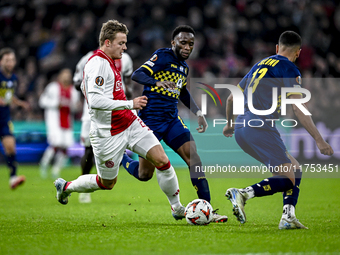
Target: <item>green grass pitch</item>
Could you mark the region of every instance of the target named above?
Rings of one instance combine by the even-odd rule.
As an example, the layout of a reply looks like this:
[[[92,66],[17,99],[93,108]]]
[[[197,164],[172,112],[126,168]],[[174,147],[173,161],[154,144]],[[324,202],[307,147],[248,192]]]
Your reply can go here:
[[[297,218],[310,229],[306,230],[277,230],[282,211],[282,194],[276,194],[272,196],[249,200],[245,208],[248,222],[240,226],[231,212],[231,204],[224,196],[226,189],[232,187],[244,187],[259,181],[263,176],[256,179],[247,179],[209,178],[213,208],[220,208],[220,213],[229,215],[229,221],[224,224],[212,224],[205,226],[192,226],[187,224],[185,220],[176,221],[172,218],[168,201],[158,186],[156,177],[146,183],[139,182],[121,168],[116,186],[112,191],[98,191],[92,194],[92,204],[78,204],[78,194],[74,193],[69,199],[69,205],[60,205],[55,198],[55,190],[52,179],[43,180],[39,176],[38,166],[19,165],[19,173],[27,176],[27,183],[12,192],[8,186],[8,169],[2,164],[0,170],[0,254],[60,254],[64,255],[87,254],[236,254],[258,253],[263,254],[340,254],[340,200],[339,195],[340,179],[302,179],[300,197],[297,209]],[[176,169],[181,189],[180,195],[182,203],[186,204],[197,197],[191,185],[187,169]],[[62,170],[62,177],[68,180],[76,179],[81,169],[75,165]]]

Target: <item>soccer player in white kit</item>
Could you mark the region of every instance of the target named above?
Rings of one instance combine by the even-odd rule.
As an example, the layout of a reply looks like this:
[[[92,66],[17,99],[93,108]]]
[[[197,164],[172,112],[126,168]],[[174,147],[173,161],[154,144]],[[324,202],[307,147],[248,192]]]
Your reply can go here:
[[[67,159],[66,150],[74,144],[73,133],[73,118],[72,113],[76,111],[78,107],[79,98],[79,94],[74,87],[72,83],[72,74],[70,69],[62,69],[58,75],[58,80],[48,84],[39,99],[39,106],[45,109],[45,118],[47,134],[47,138],[49,146],[46,149],[40,162],[40,173],[43,178],[47,178],[47,170],[53,158],[55,158],[52,170],[52,176],[55,178],[59,177],[60,172]]]
[[[184,208],[180,202],[179,195],[179,187],[176,173],[158,140],[140,118],[133,114],[132,109],[141,109],[146,106],[147,101],[147,97],[143,96],[127,101],[122,87],[121,76],[115,65],[114,60],[122,57],[122,53],[127,49],[126,45],[128,30],[125,25],[115,20],[110,20],[103,24],[101,30],[99,38],[100,48],[89,60],[85,66],[84,71],[84,78],[81,87],[90,109],[91,123],[90,139],[95,157],[95,161],[97,170],[97,174],[82,175],[75,180],[68,182],[61,178],[57,179],[54,183],[57,191],[57,200],[62,204],[67,204],[69,195],[73,192],[83,193],[96,191],[101,189],[106,190],[111,190],[117,181],[117,177],[121,160],[126,148],[130,149],[153,163],[156,167],[157,179],[160,187],[167,197],[171,206],[174,218],[184,218]]]
[[[82,175],[89,174],[94,164],[93,157],[94,157],[93,150],[91,145],[89,136],[91,120],[88,108],[88,105],[85,99],[83,106],[83,111],[81,119],[82,123],[81,128],[81,132],[80,136],[81,140],[81,145],[85,146],[85,151],[80,163],[82,171]],[[130,77],[133,71],[133,63],[131,57],[127,53],[123,52],[121,59],[115,59],[115,64],[117,68],[120,72],[122,77],[122,81],[123,89],[126,95],[128,90],[125,85],[125,81]],[[90,51],[84,56],[80,59],[76,67],[75,73],[73,77],[73,81],[76,89],[80,91],[80,86],[83,79],[83,73],[84,67],[88,60],[96,51]],[[79,203],[91,203],[91,197],[90,193],[79,193]]]

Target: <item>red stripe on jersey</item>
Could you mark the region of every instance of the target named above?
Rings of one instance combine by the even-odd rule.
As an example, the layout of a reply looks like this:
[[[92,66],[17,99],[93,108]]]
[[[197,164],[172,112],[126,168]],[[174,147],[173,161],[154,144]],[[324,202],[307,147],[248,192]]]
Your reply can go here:
[[[137,116],[133,114],[131,110],[119,110],[115,111],[112,111],[111,118],[111,128],[110,132],[112,136],[113,136],[127,129],[137,117]],[[99,50],[91,57],[91,58],[95,55],[107,60],[108,61],[113,72],[115,78],[113,92],[112,90],[113,100],[125,100],[126,102],[126,98],[122,85],[121,76],[119,71],[115,65],[115,61],[104,53],[103,51]]]
[[[71,102],[71,87],[66,88],[64,87],[59,83],[60,93],[60,105],[59,110],[60,122],[60,126],[63,128],[70,128],[71,124],[70,106]]]
[[[120,74],[122,70],[122,63],[121,59],[115,59],[115,65],[117,69],[119,72]]]

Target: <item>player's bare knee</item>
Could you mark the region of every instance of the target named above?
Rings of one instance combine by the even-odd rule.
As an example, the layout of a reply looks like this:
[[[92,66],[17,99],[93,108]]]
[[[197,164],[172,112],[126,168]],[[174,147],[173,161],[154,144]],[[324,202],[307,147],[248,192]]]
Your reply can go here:
[[[164,156],[163,154],[162,156],[155,159],[153,163],[156,167],[161,167],[165,165],[169,162],[169,160],[165,153],[164,152]]]
[[[146,156],[147,158],[154,166],[159,167],[160,167],[168,163],[169,161],[169,160],[163,149],[161,145],[157,145],[155,146],[149,150]]]

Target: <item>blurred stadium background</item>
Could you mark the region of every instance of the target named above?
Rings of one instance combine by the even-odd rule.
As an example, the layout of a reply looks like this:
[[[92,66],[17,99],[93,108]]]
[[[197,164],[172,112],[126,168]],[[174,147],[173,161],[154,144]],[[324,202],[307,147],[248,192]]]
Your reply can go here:
[[[77,62],[85,53],[98,47],[98,35],[102,23],[110,19],[116,19],[126,24],[130,32],[128,36],[128,52],[133,60],[135,69],[148,59],[157,48],[170,46],[171,31],[177,26],[183,24],[191,25],[196,31],[195,50],[188,61],[191,78],[235,78],[236,82],[247,73],[250,67],[260,59],[275,53],[275,45],[280,34],[286,30],[293,30],[302,35],[303,43],[301,55],[296,64],[300,69],[303,78],[312,78],[318,80],[302,84],[311,91],[312,99],[308,105],[315,121],[336,152],[331,158],[325,158],[316,152],[315,146],[299,128],[288,130],[286,136],[296,141],[293,148],[288,141],[289,148],[294,150],[293,154],[301,161],[337,161],[340,157],[340,120],[339,116],[340,106],[340,89],[338,81],[340,74],[340,10],[338,1],[326,0],[253,0],[137,0],[63,0],[0,0],[0,48],[11,47],[15,49],[18,62],[15,72],[19,77],[18,97],[29,102],[32,108],[28,112],[12,106],[12,118],[14,122],[19,162],[34,163],[38,162],[46,145],[45,129],[42,110],[38,105],[38,100],[45,86],[54,79],[59,70],[66,67],[74,70]],[[205,154],[210,145],[205,142],[214,143],[213,136],[220,142],[222,127],[214,129],[211,122],[208,134],[198,137],[195,133],[200,155]],[[79,143],[81,107],[76,115],[75,132],[77,144],[68,151],[72,159],[76,163],[82,154],[82,149]],[[215,149],[224,154],[239,149],[234,142],[227,143],[222,140]],[[237,153],[231,157],[225,156],[229,163],[242,162],[244,154]],[[142,94],[142,86],[133,82],[132,89],[133,97]],[[225,105],[208,117],[224,118]],[[180,113],[184,119],[189,120],[189,112],[179,103]],[[169,154],[170,158],[174,157],[173,164],[183,164],[175,155]],[[209,154],[208,159],[214,159]]]

